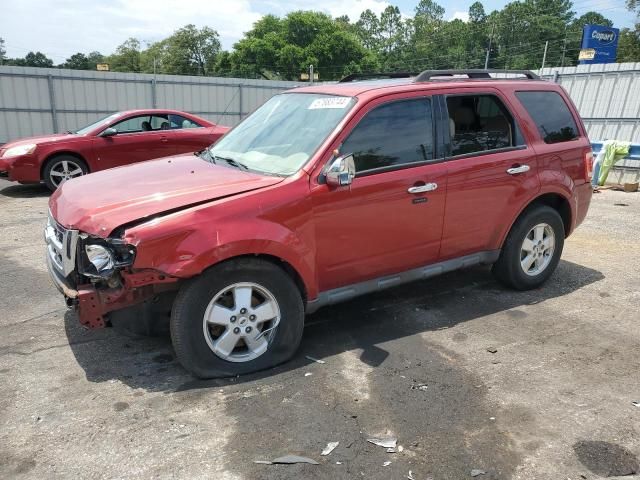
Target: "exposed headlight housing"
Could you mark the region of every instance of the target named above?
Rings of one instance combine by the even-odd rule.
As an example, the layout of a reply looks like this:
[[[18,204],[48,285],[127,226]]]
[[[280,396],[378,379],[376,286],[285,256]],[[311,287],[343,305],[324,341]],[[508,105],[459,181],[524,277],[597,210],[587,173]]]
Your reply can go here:
[[[105,246],[99,245],[86,245],[85,250],[88,260],[95,268],[98,274],[100,273],[113,270],[114,266],[114,258],[112,252],[108,250]]]
[[[33,153],[35,151],[37,144],[24,144],[16,146],[7,148],[2,155],[2,158],[6,158],[29,154]]]
[[[129,245],[121,239],[105,239],[93,237],[86,235],[81,235],[82,244],[80,250],[79,273],[89,278],[106,280],[112,278],[118,269],[132,265],[135,257],[135,247]]]

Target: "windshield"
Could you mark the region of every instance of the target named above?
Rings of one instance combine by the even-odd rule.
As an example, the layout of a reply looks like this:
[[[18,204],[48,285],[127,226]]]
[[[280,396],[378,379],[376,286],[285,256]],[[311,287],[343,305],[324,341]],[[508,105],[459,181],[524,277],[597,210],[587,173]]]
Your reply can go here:
[[[121,115],[121,113],[114,113],[91,124],[80,129],[75,132],[77,134],[83,135],[87,133],[100,126],[104,125],[105,126],[115,119]]]
[[[355,103],[354,98],[319,94],[288,93],[274,96],[245,120],[209,149],[210,157],[215,163],[220,159],[227,165],[271,174],[284,175],[293,174],[302,167]]]

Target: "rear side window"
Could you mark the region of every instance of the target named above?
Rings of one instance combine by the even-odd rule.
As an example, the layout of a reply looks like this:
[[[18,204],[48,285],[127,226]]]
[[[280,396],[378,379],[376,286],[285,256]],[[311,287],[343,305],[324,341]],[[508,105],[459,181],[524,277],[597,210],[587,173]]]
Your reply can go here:
[[[201,125],[192,120],[186,118],[180,115],[174,114],[169,114],[170,129],[180,129],[197,128],[201,127]]]
[[[536,124],[539,132],[545,143],[555,143],[573,140],[578,137],[578,130],[574,119],[567,105],[564,100],[557,92],[545,91],[523,91],[515,93]]]
[[[433,128],[431,103],[429,99],[421,98],[413,100],[404,100],[382,105],[369,112],[357,125],[342,145],[340,149],[341,154],[353,154],[357,172],[426,161],[434,158]]]
[[[481,94],[477,95],[455,95],[447,96],[446,100],[449,117],[449,130],[451,138],[451,156],[463,155],[515,147],[523,144],[522,138],[513,117],[500,99],[493,95]]]

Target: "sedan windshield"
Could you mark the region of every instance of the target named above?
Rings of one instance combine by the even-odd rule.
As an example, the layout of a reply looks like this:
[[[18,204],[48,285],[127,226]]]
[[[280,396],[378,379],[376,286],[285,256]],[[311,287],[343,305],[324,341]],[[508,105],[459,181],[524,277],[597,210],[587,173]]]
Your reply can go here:
[[[226,165],[270,174],[285,175],[293,174],[302,167],[353,106],[355,101],[352,97],[334,96],[319,94],[289,93],[274,96],[245,120],[210,148],[208,158],[217,163],[218,159]]]
[[[75,132],[76,134],[83,135],[102,125],[106,126],[122,114],[120,113],[114,113],[91,124],[80,129]]]

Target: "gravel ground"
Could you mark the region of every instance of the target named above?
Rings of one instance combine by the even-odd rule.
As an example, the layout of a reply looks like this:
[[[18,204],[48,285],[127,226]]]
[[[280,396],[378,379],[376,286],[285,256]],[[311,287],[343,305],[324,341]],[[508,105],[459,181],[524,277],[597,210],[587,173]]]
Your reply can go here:
[[[43,261],[42,233],[49,194],[41,187],[13,185],[0,179],[0,289],[0,325],[4,331],[0,338],[0,478],[358,479],[406,479],[410,474],[415,480],[464,479],[482,469],[481,479],[593,479],[633,474],[640,454],[640,408],[631,402],[640,402],[640,194],[605,191],[595,196],[587,221],[568,239],[560,266],[548,284],[539,290],[521,293],[505,290],[495,283],[486,267],[469,269],[325,309],[309,317],[300,353],[292,362],[273,370],[227,381],[195,381],[176,363],[168,338],[130,338],[115,330],[84,331],[50,282]],[[253,461],[274,459],[288,453],[314,458],[320,465],[262,465]],[[365,441],[371,436],[396,436],[404,451],[394,454]],[[319,455],[328,442],[341,442],[329,456]]]

